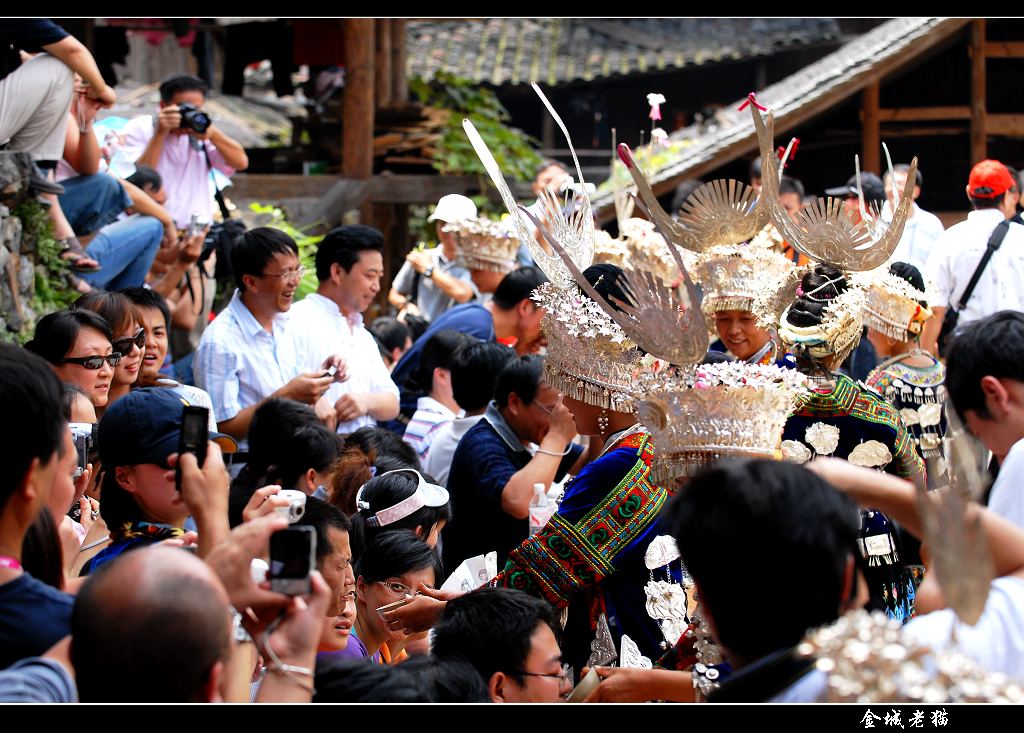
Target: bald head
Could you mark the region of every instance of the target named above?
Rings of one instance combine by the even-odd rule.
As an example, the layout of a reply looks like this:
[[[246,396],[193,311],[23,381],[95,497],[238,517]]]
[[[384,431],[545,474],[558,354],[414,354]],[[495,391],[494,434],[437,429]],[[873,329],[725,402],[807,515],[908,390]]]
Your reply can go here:
[[[209,567],[191,554],[179,549],[158,546],[131,551],[105,566],[87,580],[77,596],[72,617],[72,640],[71,659],[76,671],[80,698],[84,702],[181,702],[205,700],[214,666],[224,659],[228,650],[230,630],[230,604],[225,591]]]

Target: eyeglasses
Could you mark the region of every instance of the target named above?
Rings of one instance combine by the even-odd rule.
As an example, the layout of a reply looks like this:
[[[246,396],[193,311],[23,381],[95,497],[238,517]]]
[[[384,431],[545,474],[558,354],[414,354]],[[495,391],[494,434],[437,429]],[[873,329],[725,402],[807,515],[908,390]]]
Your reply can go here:
[[[397,596],[414,595],[418,595],[418,591],[413,591],[410,587],[402,583],[395,581],[378,581],[384,586],[393,594]]]
[[[301,265],[299,267],[279,273],[272,274],[268,273],[263,273],[260,277],[273,278],[285,281],[296,279],[300,279],[306,271],[306,267]]]
[[[561,668],[561,672],[557,674],[547,674],[527,672],[520,672],[524,676],[532,676],[558,679],[560,685],[564,685],[569,687],[573,686],[573,671],[569,664],[563,664]]]
[[[555,405],[547,406],[535,401],[536,402],[531,403],[546,414],[551,415],[555,409]]]
[[[84,357],[68,357],[63,360],[63,363],[77,364],[88,370],[97,370],[101,369],[105,361],[110,367],[116,367],[122,359],[122,354],[116,351],[104,356],[96,355]]]
[[[111,341],[114,352],[118,352],[123,355],[127,355],[131,353],[133,345],[139,348],[139,350],[143,350],[145,345],[146,340],[145,329],[140,327],[134,336],[127,337]]]

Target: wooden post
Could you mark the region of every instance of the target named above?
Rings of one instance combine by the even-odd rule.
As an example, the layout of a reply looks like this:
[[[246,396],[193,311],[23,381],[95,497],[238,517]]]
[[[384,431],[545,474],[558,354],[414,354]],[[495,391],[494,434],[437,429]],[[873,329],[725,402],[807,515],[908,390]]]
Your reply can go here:
[[[971,118],[970,127],[971,161],[972,165],[987,158],[986,60],[985,51],[985,19],[978,19],[971,22],[969,53],[971,58]]]
[[[342,20],[346,79],[342,107],[342,177],[352,179],[367,179],[371,177],[373,168],[374,100],[375,91],[374,68],[374,19],[361,19],[351,18]],[[365,203],[360,210],[362,223],[368,223],[371,213],[369,205]]]
[[[861,167],[862,171],[869,171],[879,175],[881,171],[881,146],[879,113],[880,101],[880,82],[876,79],[863,89],[862,100],[862,140]]]
[[[407,57],[406,32],[406,20],[394,18],[390,21],[391,39],[391,51],[392,57],[391,68],[392,80],[391,87],[392,99],[399,103],[407,101],[409,96],[408,80],[406,75]]]
[[[385,18],[379,18],[374,20],[376,37],[375,58],[375,84],[376,104],[379,109],[392,101],[392,85],[393,81],[392,66],[392,45],[391,24],[395,21]]]
[[[401,245],[396,241],[395,232],[395,212],[396,206],[392,204],[373,204],[373,216],[374,226],[380,230],[384,237],[383,273],[381,281],[381,288],[375,300],[375,305],[371,305],[366,315],[368,324],[375,317],[386,314],[389,308],[387,298],[390,286],[403,262],[403,253],[396,255],[396,251]]]

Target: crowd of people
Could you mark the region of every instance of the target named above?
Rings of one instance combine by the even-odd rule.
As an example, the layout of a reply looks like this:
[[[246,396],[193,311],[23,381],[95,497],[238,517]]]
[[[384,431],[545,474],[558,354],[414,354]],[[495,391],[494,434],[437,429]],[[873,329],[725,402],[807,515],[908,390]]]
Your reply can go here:
[[[90,129],[97,110],[115,101],[82,45],[47,20],[0,22],[0,41],[26,51],[23,64],[6,59],[0,84],[0,141],[38,162],[34,192],[43,197],[81,294],[71,307],[40,317],[26,346],[0,345],[3,479],[0,483],[0,702],[613,702],[1024,701],[1024,494],[1017,482],[1024,450],[1024,271],[1018,176],[997,160],[980,161],[969,173],[967,221],[948,228],[916,204],[923,182],[915,161],[879,177],[866,171],[824,194],[845,204],[830,208],[784,174],[759,112],[751,108],[762,151],[746,187],[686,186],[667,214],[625,152],[647,220],[622,219],[615,239],[573,212],[552,212],[546,190],[579,201],[588,195],[562,164],[547,160],[537,172],[538,203],[500,223],[481,216],[470,198],[443,196],[430,215],[438,240],[410,251],[385,297],[393,312],[366,324],[363,314],[382,300],[385,236],[373,227],[351,223],[331,229],[315,249],[316,292],[294,301],[304,270],[296,241],[277,228],[254,227],[220,252],[233,283],[226,304],[209,320],[217,284],[204,246],[218,203],[206,178],[247,167],[245,151],[208,119],[195,125],[207,88],[192,76],[165,80],[158,113],[130,121],[119,144],[137,171],[123,181],[105,172],[103,144]],[[878,672],[923,644],[933,663],[888,677]],[[952,653],[970,686],[942,676]],[[301,534],[308,556],[279,554]],[[827,237],[808,223],[810,214],[835,223]]]

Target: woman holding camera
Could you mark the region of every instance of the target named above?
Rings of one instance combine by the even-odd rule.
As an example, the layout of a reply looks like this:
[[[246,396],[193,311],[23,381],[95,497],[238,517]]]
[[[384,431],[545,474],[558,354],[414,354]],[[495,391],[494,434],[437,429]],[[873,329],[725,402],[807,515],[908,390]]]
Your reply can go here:
[[[204,543],[214,544],[229,531],[227,520],[227,486],[229,479],[214,445],[210,445],[202,473],[204,481],[189,482],[183,478],[179,492],[176,480],[183,419],[183,402],[180,396],[168,389],[155,387],[134,390],[111,406],[99,423],[98,435],[99,455],[104,467],[101,488],[101,515],[110,531],[111,544],[95,556],[82,570],[86,574],[126,551],[166,540],[186,542],[184,526],[187,517],[192,516]],[[210,443],[224,438],[219,434],[210,434]]]

